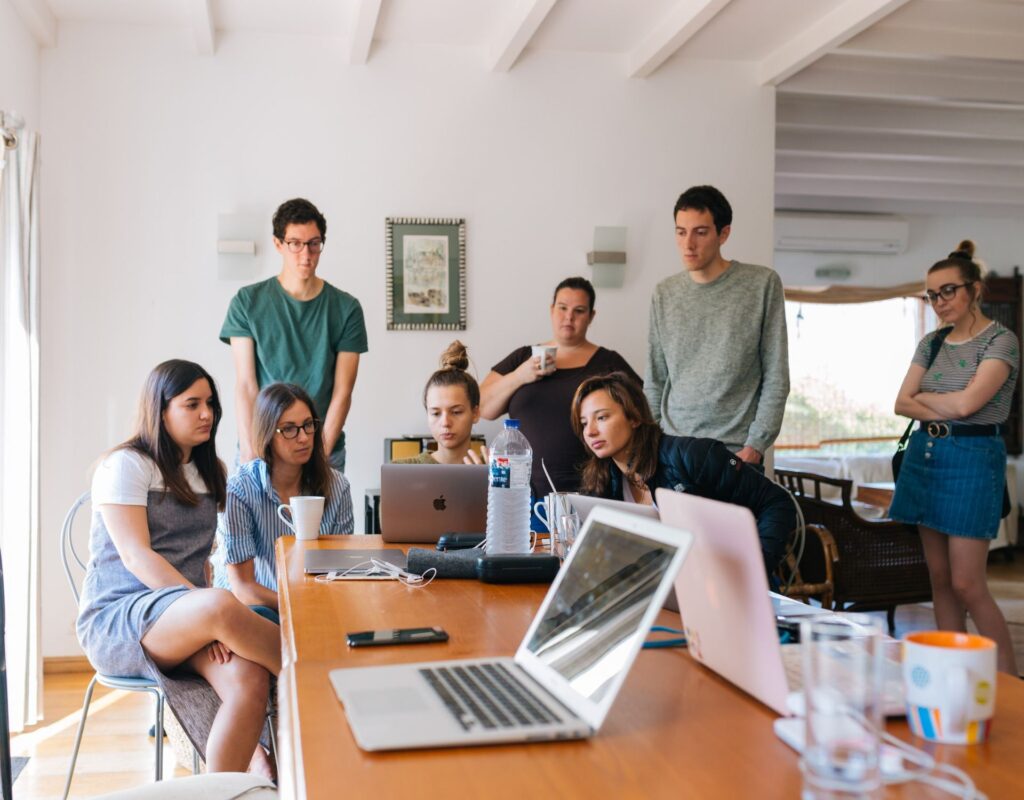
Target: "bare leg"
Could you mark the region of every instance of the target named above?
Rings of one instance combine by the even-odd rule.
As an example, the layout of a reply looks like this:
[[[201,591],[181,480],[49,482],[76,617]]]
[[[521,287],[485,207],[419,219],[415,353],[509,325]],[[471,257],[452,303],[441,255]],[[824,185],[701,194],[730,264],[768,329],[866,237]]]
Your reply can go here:
[[[281,668],[280,628],[252,611],[225,589],[195,589],[186,593],[167,608],[142,639],[142,646],[161,670],[171,669],[188,660],[212,642],[219,641],[238,656],[259,665],[276,676]]]
[[[998,670],[1017,676],[1017,670],[1013,646],[1008,627],[1001,611],[989,592],[986,572],[989,541],[962,537],[950,537],[950,556],[953,590],[970,615],[981,634],[995,641],[998,648]]]
[[[918,526],[931,583],[937,629],[966,632],[966,615],[964,605],[953,589],[949,544],[952,537],[923,526]]]
[[[244,772],[250,765],[264,723],[270,684],[269,673],[262,666],[235,655],[226,663],[218,663],[209,659],[205,649],[188,658],[187,665],[209,683],[222,701],[210,730],[206,746],[206,761],[209,772]]]

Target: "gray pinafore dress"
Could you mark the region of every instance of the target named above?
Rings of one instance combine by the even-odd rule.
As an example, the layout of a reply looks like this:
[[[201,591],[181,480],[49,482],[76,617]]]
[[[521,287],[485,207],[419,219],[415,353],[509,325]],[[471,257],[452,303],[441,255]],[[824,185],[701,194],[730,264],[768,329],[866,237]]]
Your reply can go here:
[[[219,698],[206,681],[193,673],[182,671],[164,675],[143,650],[141,640],[164,611],[189,590],[185,585],[151,590],[125,567],[108,532],[98,509],[93,508],[90,538],[90,557],[84,582],[76,628],[79,640],[94,668],[105,675],[124,677],[146,677],[159,682],[173,711],[198,752],[205,760],[205,747],[212,722],[220,704]],[[216,529],[217,511],[214,497],[201,493],[197,506],[189,506],[162,489],[148,492],[147,518],[152,549],[162,556],[196,587],[207,587],[205,564],[210,554]]]

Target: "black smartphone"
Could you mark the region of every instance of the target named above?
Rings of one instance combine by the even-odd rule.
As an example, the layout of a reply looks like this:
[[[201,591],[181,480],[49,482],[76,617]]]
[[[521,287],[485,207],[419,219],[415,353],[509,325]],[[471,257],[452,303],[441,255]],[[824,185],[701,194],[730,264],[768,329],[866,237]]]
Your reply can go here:
[[[425,628],[389,629],[373,631],[351,632],[346,634],[347,644],[351,647],[389,645],[441,642],[447,641],[449,637],[446,631],[438,627],[428,627]]]

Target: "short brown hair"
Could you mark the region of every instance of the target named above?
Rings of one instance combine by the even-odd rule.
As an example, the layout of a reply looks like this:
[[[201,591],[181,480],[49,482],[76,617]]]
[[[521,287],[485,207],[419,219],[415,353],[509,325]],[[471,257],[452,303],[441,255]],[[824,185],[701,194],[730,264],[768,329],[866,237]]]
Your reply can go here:
[[[319,419],[315,405],[306,391],[298,385],[278,382],[265,386],[256,398],[252,427],[254,449],[265,462],[272,476],[274,466],[273,439],[282,414],[296,402],[305,403],[314,419]],[[319,429],[313,435],[313,450],[309,460],[301,469],[301,490],[305,493],[329,498],[330,488],[330,468],[324,448],[323,438]]]

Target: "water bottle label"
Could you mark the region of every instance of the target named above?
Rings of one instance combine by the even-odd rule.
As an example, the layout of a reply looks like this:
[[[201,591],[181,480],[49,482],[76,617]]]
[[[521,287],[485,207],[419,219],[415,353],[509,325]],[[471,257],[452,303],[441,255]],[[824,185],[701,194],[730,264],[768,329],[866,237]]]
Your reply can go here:
[[[510,488],[511,484],[510,480],[512,471],[510,460],[506,457],[493,457],[490,462],[490,486],[497,488]]]

